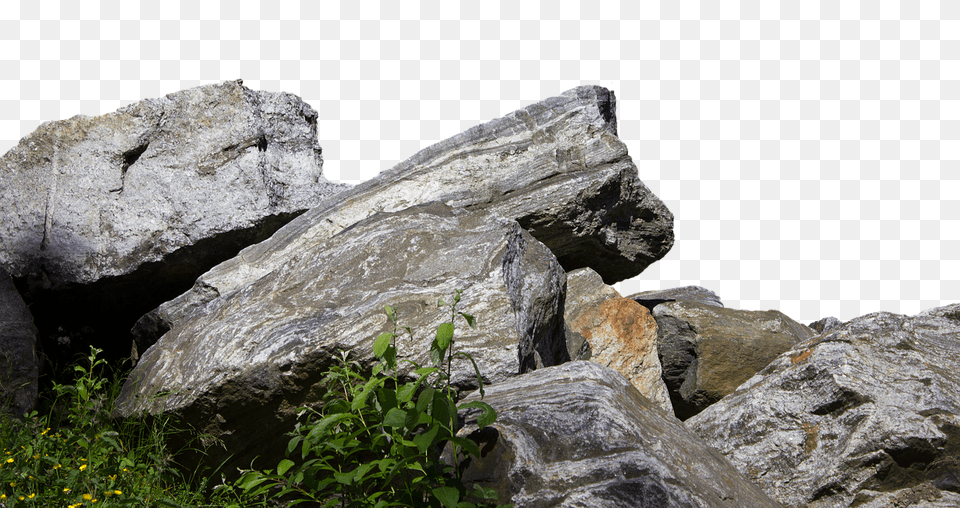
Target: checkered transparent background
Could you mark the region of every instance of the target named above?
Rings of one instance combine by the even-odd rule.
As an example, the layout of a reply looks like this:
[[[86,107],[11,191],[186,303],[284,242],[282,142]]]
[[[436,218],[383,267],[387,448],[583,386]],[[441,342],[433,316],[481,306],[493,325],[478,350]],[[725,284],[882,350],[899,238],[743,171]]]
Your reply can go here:
[[[7,1],[0,13],[0,154],[45,121],[108,112],[136,101],[203,84],[241,78],[249,88],[299,94],[320,113],[319,134],[329,179],[354,183],[368,179],[436,141],[580,84],[599,84],[617,92],[620,133],[645,182],[675,213],[676,245],[668,255],[637,278],[618,285],[622,293],[694,284],[714,290],[731,309],[778,309],[805,324],[830,314],[844,320],[879,310],[908,314],[960,301],[960,65],[960,2],[863,0],[814,2],[759,0],[572,1],[301,1]]]

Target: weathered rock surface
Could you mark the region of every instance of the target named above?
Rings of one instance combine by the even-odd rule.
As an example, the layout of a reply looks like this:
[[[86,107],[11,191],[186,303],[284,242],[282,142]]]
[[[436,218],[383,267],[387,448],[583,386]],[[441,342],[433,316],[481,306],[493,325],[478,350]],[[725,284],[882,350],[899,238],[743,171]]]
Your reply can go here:
[[[496,489],[502,501],[507,500],[518,508],[547,507],[770,507],[779,506],[712,449],[704,444],[678,421],[642,395],[619,373],[591,362],[577,361],[535,371],[486,388],[485,400],[499,412],[497,422],[481,431],[469,420],[462,431],[480,442],[482,457],[472,461],[466,469],[464,480]],[[464,400],[476,400],[476,393]]]
[[[843,323],[833,316],[829,317],[823,318],[807,326],[813,329],[818,333],[822,333],[829,332],[843,325]]]
[[[720,299],[714,292],[702,287],[696,286],[685,286],[685,287],[646,291],[634,294],[627,297],[634,300],[648,308],[651,312],[658,304],[673,301],[691,301],[707,305],[719,307],[725,307]]]
[[[269,216],[301,212],[346,186],[333,185],[322,178],[322,157],[316,134],[316,111],[292,94],[253,91],[230,81],[172,93],[162,98],[145,100],[95,118],[81,115],[66,120],[44,123],[0,159],[0,263],[15,277],[42,273],[49,284],[88,283],[107,277],[125,275],[147,262],[158,261],[176,250],[234,230],[255,228]]]
[[[586,359],[614,370],[625,376],[641,393],[663,409],[672,413],[673,409],[663,380],[657,345],[657,323],[647,309],[633,300],[621,297],[615,289],[605,284],[599,275],[590,268],[583,268],[567,273],[567,294],[564,313],[565,324],[569,330],[567,345],[571,359]],[[583,358],[581,351],[589,351],[589,358]]]
[[[451,206],[477,210],[512,218],[552,250],[566,271],[589,265],[611,283],[637,275],[668,252],[673,243],[673,216],[665,206],[637,177],[637,169],[617,135],[614,93],[601,87],[584,85],[469,130],[427,148],[392,169],[329,200],[288,224],[269,240],[249,248],[201,276],[191,291],[161,306],[144,319],[157,324],[161,332],[203,304],[242,289],[298,253],[310,249],[358,221],[380,211],[396,211],[424,202],[441,201]]]
[[[233,455],[230,463],[245,468],[256,454],[267,462],[281,457],[298,407],[319,399],[311,390],[342,349],[350,351],[350,358],[371,364],[373,339],[381,332],[393,330],[382,308],[388,304],[397,308],[401,325],[413,328],[416,337],[400,339],[400,354],[423,365],[429,365],[429,346],[440,323],[450,319],[449,308],[437,308],[438,296],[448,300],[457,288],[464,289],[460,310],[475,315],[479,327],[470,329],[460,322],[455,349],[472,354],[486,383],[496,383],[542,365],[552,365],[567,360],[563,339],[562,310],[566,275],[553,254],[511,220],[432,204],[393,213],[380,213],[288,259],[283,266],[244,289],[207,305],[191,319],[177,325],[142,356],[117,401],[118,415],[124,416],[167,409],[184,417],[201,432],[223,440]],[[454,363],[453,381],[465,388],[475,387],[473,366]],[[156,393],[170,393],[165,398],[154,398]],[[210,456],[213,464],[225,457]]]
[[[782,353],[796,344],[813,336],[815,332],[778,311],[750,311],[729,309],[682,300],[657,304],[653,312],[658,326],[658,344],[664,379],[677,417],[684,421],[733,391]]]
[[[43,124],[0,159],[0,266],[8,270],[31,307],[48,354],[55,354],[60,344],[47,342],[59,328],[76,338],[82,328],[91,330],[101,348],[129,350],[129,329],[144,313],[189,288],[200,274],[251,244],[262,241],[295,216],[348,186],[331,184],[322,177],[322,157],[316,131],[317,112],[293,94],[252,91],[233,81],[179,91],[158,99],[148,99],[97,117],[80,116]],[[65,353],[64,363],[85,346],[76,345]]]
[[[880,312],[856,318],[785,353],[732,394],[686,422],[687,426],[723,453],[743,472],[754,479],[766,492],[789,507],[888,506],[960,506],[960,354],[960,304],[930,310],[912,317]]]
[[[38,393],[38,384],[39,364],[35,349],[36,335],[37,331],[31,314],[15,287],[9,275],[0,268],[0,411],[6,411],[19,417],[33,409],[36,404]]]

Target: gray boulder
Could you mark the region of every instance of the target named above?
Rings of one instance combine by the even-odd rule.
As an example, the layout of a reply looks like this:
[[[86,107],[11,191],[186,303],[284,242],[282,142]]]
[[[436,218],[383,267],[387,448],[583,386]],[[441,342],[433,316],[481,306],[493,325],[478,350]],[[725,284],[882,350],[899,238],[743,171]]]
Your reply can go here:
[[[617,137],[614,93],[598,86],[578,87],[462,133],[423,150],[392,169],[329,200],[288,224],[269,240],[243,250],[239,255],[217,266],[198,279],[192,290],[163,305],[144,318],[162,331],[211,300],[238,291],[305,250],[309,250],[358,221],[377,212],[401,210],[417,204],[438,200],[452,206],[510,217],[552,250],[566,271],[588,266],[596,270],[608,284],[640,274],[648,265],[663,257],[673,245],[673,216],[663,203],[641,182],[625,145]]]
[[[44,123],[0,159],[0,263],[14,278],[35,275],[38,282],[55,288],[129,274],[145,263],[162,261],[173,252],[234,231],[260,228],[271,217],[300,213],[317,204],[322,198],[345,188],[328,182],[322,176],[322,158],[316,135],[316,111],[292,94],[254,91],[243,87],[240,80],[175,92],[162,98],[145,100],[95,118],[81,115],[66,120]],[[217,249],[216,243],[207,242],[199,256]]]
[[[397,307],[401,326],[411,326],[415,336],[399,340],[401,357],[429,366],[429,347],[439,324],[450,319],[449,308],[437,308],[438,297],[448,300],[457,288],[464,290],[460,309],[477,317],[477,330],[458,322],[455,349],[473,355],[485,383],[497,383],[528,370],[566,361],[562,320],[565,274],[552,253],[511,220],[430,204],[392,213],[379,213],[288,259],[285,264],[244,289],[212,303],[179,324],[145,353],[125,384],[116,405],[118,417],[172,410],[205,434],[223,441],[232,455],[230,464],[246,468],[257,454],[268,464],[281,458],[287,439],[283,434],[293,428],[298,407],[318,400],[312,388],[343,350],[367,367],[371,366],[373,339],[382,332],[392,330],[383,306]],[[474,371],[468,362],[454,363],[453,382],[464,389],[476,388]],[[225,458],[214,455],[208,459],[215,465]]]
[[[775,507],[779,505],[743,476],[717,452],[704,444],[678,421],[642,395],[619,373],[591,362],[577,361],[535,371],[487,388],[484,400],[498,411],[497,422],[480,431],[470,416],[460,435],[468,435],[480,443],[481,457],[468,462],[464,475],[465,481],[496,489],[502,501],[511,502],[518,508],[549,507],[652,507]],[[475,392],[464,400],[477,400]]]
[[[571,359],[588,359],[593,362],[613,369],[626,377],[643,395],[668,412],[673,411],[667,390],[663,380],[657,345],[657,323],[648,310],[633,300],[621,297],[615,289],[605,284],[597,273],[589,268],[582,268],[567,274],[567,296],[564,309],[564,321],[568,331],[567,344]],[[583,358],[581,351],[589,351],[589,358]]]
[[[0,268],[0,411],[5,411],[15,416],[20,417],[32,410],[36,404],[38,393],[38,384],[39,364],[35,349],[36,335],[37,331],[29,310],[20,296],[9,275]]]
[[[793,320],[779,311],[750,311],[730,309],[683,300],[658,304],[652,311],[658,326],[658,344],[664,379],[677,417],[684,421],[733,391],[782,353],[798,343],[815,335],[813,330]]]
[[[833,316],[829,317],[823,318],[807,326],[813,329],[818,333],[822,333],[829,332],[843,325],[843,323]]]
[[[188,289],[202,273],[248,246],[266,239],[282,225],[346,186],[333,184],[323,179],[321,149],[317,141],[316,112],[295,95],[249,90],[237,80],[175,92],[161,98],[145,100],[98,117],[78,116],[65,120],[45,123],[0,158],[0,264],[17,280],[36,320],[43,349],[53,362],[66,364],[92,344],[104,349],[107,359],[129,355],[130,329],[144,313]]]
[[[887,506],[960,506],[960,309],[960,303],[908,317],[884,312],[865,315],[797,346],[782,355],[735,392],[686,422],[687,426],[727,456],[744,473],[755,480],[768,494],[790,507]]]
[[[725,307],[720,299],[714,292],[702,287],[696,286],[685,286],[685,287],[646,291],[627,296],[632,299],[645,306],[651,311],[659,304],[672,301],[691,301],[707,305],[719,307]]]

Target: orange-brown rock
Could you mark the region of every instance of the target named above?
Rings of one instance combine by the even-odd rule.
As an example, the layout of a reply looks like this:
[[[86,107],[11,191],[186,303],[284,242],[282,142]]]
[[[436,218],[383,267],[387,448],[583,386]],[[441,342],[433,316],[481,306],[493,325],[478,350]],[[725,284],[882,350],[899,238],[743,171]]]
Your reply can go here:
[[[623,375],[644,395],[669,412],[673,412],[666,386],[661,378],[662,372],[657,351],[657,323],[647,308],[631,299],[621,297],[615,289],[604,284],[600,276],[588,268],[568,273],[568,290],[565,314],[566,323],[573,335],[580,334],[589,346],[589,361],[614,369]]]

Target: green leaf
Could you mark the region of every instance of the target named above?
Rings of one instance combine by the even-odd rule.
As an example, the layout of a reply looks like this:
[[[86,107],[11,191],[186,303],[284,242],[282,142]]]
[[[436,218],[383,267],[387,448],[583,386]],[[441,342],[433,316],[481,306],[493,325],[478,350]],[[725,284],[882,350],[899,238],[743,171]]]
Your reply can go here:
[[[426,453],[430,446],[433,444],[436,437],[439,432],[440,428],[438,425],[433,425],[429,430],[414,437],[413,441],[415,445],[420,452],[422,454]]]
[[[458,490],[455,488],[447,486],[442,486],[431,489],[431,492],[436,499],[440,501],[445,508],[456,508],[459,501],[460,494]]]
[[[353,481],[354,475],[353,471],[344,473],[340,472],[334,472],[334,476],[337,482],[344,485],[351,485]]]
[[[315,442],[323,436],[327,434],[330,429],[335,425],[339,423],[353,418],[353,415],[348,413],[337,413],[325,417],[319,421],[309,433],[306,439]]]
[[[393,306],[385,305],[384,310],[390,320],[395,323],[396,321],[396,310]]]
[[[437,329],[436,338],[437,345],[442,351],[446,351],[449,347],[453,337],[454,331],[454,324],[447,322],[439,325]]]
[[[457,407],[461,410],[472,408],[480,409],[481,413],[477,418],[477,424],[481,429],[495,422],[497,414],[494,408],[485,402],[479,401],[471,401],[473,402],[463,403]]]
[[[469,439],[454,436],[447,438],[450,442],[463,448],[466,452],[475,457],[480,457],[480,452],[479,447],[476,442]]]
[[[472,315],[461,312],[458,313],[465,318],[471,328],[476,328],[476,325],[474,316]]]
[[[406,415],[407,412],[399,408],[393,408],[388,411],[383,420],[383,425],[387,427],[396,428],[400,428],[404,427]]]
[[[277,475],[284,475],[289,469],[295,465],[295,463],[287,459],[282,459],[277,467]]]
[[[383,381],[383,378],[374,377],[368,380],[364,385],[359,394],[354,399],[351,404],[351,410],[356,411],[365,406],[372,389]]]
[[[384,332],[379,335],[375,340],[373,352],[376,358],[381,358],[386,351],[389,346],[391,341],[394,337],[394,334],[390,332]]]

